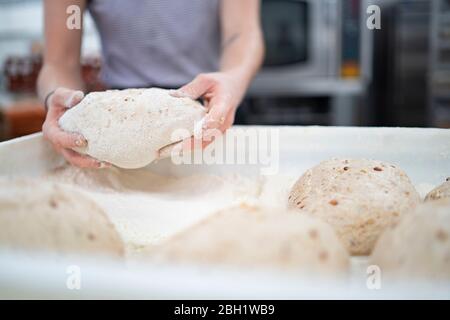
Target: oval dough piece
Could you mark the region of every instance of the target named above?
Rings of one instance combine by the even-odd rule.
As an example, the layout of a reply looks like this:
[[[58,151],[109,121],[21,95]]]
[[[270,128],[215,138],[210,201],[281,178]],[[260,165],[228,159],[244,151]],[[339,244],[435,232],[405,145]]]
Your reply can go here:
[[[310,215],[320,218],[332,225],[348,250],[353,255],[366,255],[370,253],[378,237],[385,228],[398,220],[403,213],[408,212],[419,203],[420,197],[405,173],[396,166],[380,161],[361,159],[332,159],[323,162],[316,166],[306,171],[294,185],[291,190],[288,201],[290,206]]]
[[[195,126],[204,116],[205,110],[200,103],[189,98],[177,98],[170,95],[168,90],[156,88],[144,89],[109,90],[102,92],[89,93],[79,104],[70,109],[60,118],[59,123],[63,130],[82,134],[88,142],[87,147],[75,150],[123,168],[137,168],[146,166],[158,157],[158,151],[164,147],[193,135]],[[178,133],[175,140],[171,139],[174,132]]]
[[[446,182],[445,182],[428,193],[425,198],[425,201],[429,201],[447,198],[448,199],[450,199],[450,178],[447,178]]]
[[[16,249],[47,251],[63,255],[76,254],[101,254],[108,256],[121,257],[124,253],[124,247],[121,239],[115,228],[104,213],[93,201],[72,189],[58,184],[26,179],[22,180],[1,179],[0,184],[0,246]]]
[[[412,279],[416,278],[431,279],[443,279],[450,280],[450,200],[444,199],[424,203],[418,206],[414,212],[403,217],[398,224],[387,230],[382,234],[375,247],[372,255],[370,259],[370,263],[379,266],[382,273],[392,278],[405,278]]]
[[[349,260],[348,254],[338,239],[331,227],[318,220],[301,215],[289,213],[282,209],[272,209],[242,205],[222,210],[165,242],[153,251],[153,258],[160,261],[211,264],[218,264],[240,266],[276,267],[300,272],[336,275],[343,274],[347,271]]]

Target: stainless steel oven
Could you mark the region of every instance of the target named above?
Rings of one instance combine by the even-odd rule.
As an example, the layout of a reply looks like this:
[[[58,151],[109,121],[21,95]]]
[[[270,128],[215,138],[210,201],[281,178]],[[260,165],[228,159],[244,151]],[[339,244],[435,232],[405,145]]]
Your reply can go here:
[[[266,50],[266,55],[264,65],[254,82],[250,92],[257,94],[289,94],[294,95],[301,91],[316,90],[321,87],[325,90],[328,86],[327,81],[345,78],[357,79],[360,74],[360,32],[361,0],[262,0],[261,13]]]

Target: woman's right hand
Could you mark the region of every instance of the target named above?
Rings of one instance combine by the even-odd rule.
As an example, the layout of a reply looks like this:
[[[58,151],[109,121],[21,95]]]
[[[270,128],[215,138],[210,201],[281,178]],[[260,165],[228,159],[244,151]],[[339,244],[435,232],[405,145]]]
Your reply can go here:
[[[42,128],[44,137],[51,142],[56,151],[63,155],[64,158],[72,165],[83,168],[102,168],[110,165],[97,160],[89,156],[81,154],[71,149],[78,147],[85,147],[87,143],[86,139],[80,134],[66,132],[61,129],[58,122],[59,118],[63,115],[66,110],[76,105],[83,99],[84,95],[82,91],[77,91],[65,88],[58,88],[51,94],[47,100],[48,109],[45,121]]]

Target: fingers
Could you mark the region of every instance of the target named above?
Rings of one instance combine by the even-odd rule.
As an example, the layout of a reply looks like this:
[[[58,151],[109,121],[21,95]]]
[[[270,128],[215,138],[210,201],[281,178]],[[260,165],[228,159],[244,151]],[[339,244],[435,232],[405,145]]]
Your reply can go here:
[[[54,134],[53,140],[56,145],[63,148],[82,148],[87,146],[87,141],[81,135],[72,133],[67,133],[61,130],[58,130],[58,134]]]
[[[208,129],[212,129],[219,128],[224,125],[225,121],[226,121],[228,112],[229,112],[229,108],[223,102],[217,103],[211,102],[211,106],[209,111],[205,117],[203,125],[204,130]]]
[[[109,163],[103,162],[86,155],[83,155],[71,149],[74,148],[81,148],[87,146],[87,141],[82,135],[63,131],[59,126],[58,122],[59,118],[65,111],[65,109],[70,108],[78,104],[84,98],[84,92],[72,90],[65,88],[58,88],[50,97],[48,113],[42,129],[45,138],[46,138],[52,143],[56,150],[60,152],[69,163],[80,168],[103,168],[112,166]]]
[[[51,96],[49,100],[49,106],[47,115],[47,119],[55,122],[63,115],[67,108],[71,108],[77,104],[83,99],[84,95],[83,91],[76,91],[64,88],[58,88]]]
[[[53,145],[57,148],[64,148],[68,149],[75,148],[82,148],[87,146],[87,141],[82,135],[74,133],[69,133],[61,130],[56,121],[46,121],[43,126],[43,134],[45,138],[52,142]]]
[[[75,105],[81,101],[84,95],[82,91],[77,91],[64,88],[59,88],[51,95],[49,103],[49,109],[42,130],[45,138],[46,138],[54,145],[57,150],[62,148],[66,149],[77,148],[75,147],[81,148],[86,146],[87,142],[82,135],[63,131],[59,126],[58,121],[62,114],[69,108]]]
[[[222,94],[219,94],[213,98],[210,102],[210,108],[203,122],[203,130],[212,129],[220,129],[223,133],[231,126],[234,121],[236,107],[229,101],[232,101]]]
[[[84,93],[81,91],[74,91],[66,100],[65,106],[68,108],[71,108],[81,102],[81,101],[84,97]]]
[[[68,162],[73,165],[82,168],[94,168],[98,169],[102,168],[106,168],[112,166],[108,163],[104,162],[102,162],[91,157],[86,155],[82,155],[72,150],[68,149],[60,149],[61,153]]]
[[[214,84],[214,80],[210,77],[203,74],[201,74],[196,77],[189,83],[182,87],[177,90],[172,90],[170,93],[172,96],[181,98],[182,97],[188,97],[195,100],[203,96]]]
[[[170,157],[173,153],[176,154],[180,154],[180,153],[182,150],[182,141],[179,141],[166,146],[162,148],[158,151],[157,159],[164,159]]]
[[[188,152],[192,151],[196,149],[203,149],[215,140],[213,139],[208,139],[210,140],[199,138],[191,137],[189,138],[184,140],[180,143],[176,145],[172,148],[172,154],[175,153],[181,153]]]
[[[81,135],[72,133],[67,133],[63,131],[57,126],[46,126],[44,123],[43,133],[46,138],[51,141],[56,150],[61,153],[68,162],[73,165],[82,168],[101,168],[110,167],[111,165],[105,162],[102,162],[95,159],[86,155],[82,155],[74,151],[70,148],[81,147],[85,147],[87,144],[87,142]]]
[[[52,94],[50,104],[56,104],[63,107],[67,108],[71,108],[77,104],[83,99],[84,95],[85,94],[81,91],[77,91],[65,88],[59,88]]]
[[[194,99],[203,98],[205,102],[204,105],[208,111],[202,122],[202,137],[195,136],[185,140],[182,144],[172,148],[172,150],[180,149],[180,151],[186,151],[194,149],[198,147],[204,148],[212,142],[218,136],[225,132],[233,124],[236,108],[236,97],[233,98],[231,90],[226,86],[221,86],[220,78],[211,74],[200,74],[191,82],[177,90],[172,91],[170,94],[175,97],[188,97]]]
[[[214,128],[220,128],[224,126],[227,121],[228,114],[231,112],[232,107],[230,107],[229,102],[233,100],[223,92],[217,89],[217,80],[214,76],[206,74],[199,74],[194,80],[177,90],[173,90],[170,94],[175,97],[188,97],[193,99],[197,99],[203,97],[205,102],[204,105],[209,111],[204,120],[203,129]]]

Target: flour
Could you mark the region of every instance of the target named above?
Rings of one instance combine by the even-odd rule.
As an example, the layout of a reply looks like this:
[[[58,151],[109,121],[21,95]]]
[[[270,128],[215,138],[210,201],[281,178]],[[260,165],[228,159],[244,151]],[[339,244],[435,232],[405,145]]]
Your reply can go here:
[[[145,168],[133,170],[125,170],[114,168],[99,170],[92,170],[80,169],[70,166],[66,166],[57,169],[43,178],[70,185],[94,200],[106,213],[115,226],[125,243],[128,254],[136,253],[141,249],[156,244],[202,219],[218,210],[228,206],[245,202],[254,202],[260,196],[263,180],[249,178],[235,174],[230,174],[221,176],[209,174],[192,175],[180,178],[158,175]]]

